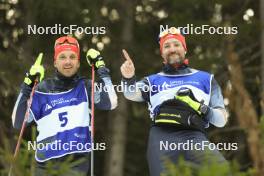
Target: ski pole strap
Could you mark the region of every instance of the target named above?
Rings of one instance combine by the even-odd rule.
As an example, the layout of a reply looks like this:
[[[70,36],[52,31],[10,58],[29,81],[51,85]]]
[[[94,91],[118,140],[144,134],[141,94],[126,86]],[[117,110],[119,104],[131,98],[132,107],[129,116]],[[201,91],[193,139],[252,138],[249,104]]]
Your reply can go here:
[[[186,105],[178,100],[175,99],[164,102],[160,107],[159,112],[157,116],[156,116],[154,120],[154,124],[158,126],[160,125],[162,126],[166,125],[173,126],[180,129],[188,129],[199,130],[203,132],[204,132],[205,127],[206,123],[202,116],[201,116],[191,108]],[[170,101],[175,101],[173,102]]]

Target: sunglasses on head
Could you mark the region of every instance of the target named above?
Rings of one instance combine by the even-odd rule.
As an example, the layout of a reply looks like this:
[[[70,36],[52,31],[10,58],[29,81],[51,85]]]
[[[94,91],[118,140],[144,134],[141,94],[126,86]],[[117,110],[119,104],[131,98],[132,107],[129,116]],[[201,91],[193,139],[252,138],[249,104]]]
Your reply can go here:
[[[168,29],[163,31],[159,34],[159,40],[163,37],[169,34],[181,34],[179,29],[176,28],[176,27],[172,27]]]
[[[54,48],[55,47],[59,45],[61,45],[67,43],[72,45],[76,45],[78,48],[79,46],[78,42],[75,38],[66,36],[65,37],[61,37],[56,40]]]

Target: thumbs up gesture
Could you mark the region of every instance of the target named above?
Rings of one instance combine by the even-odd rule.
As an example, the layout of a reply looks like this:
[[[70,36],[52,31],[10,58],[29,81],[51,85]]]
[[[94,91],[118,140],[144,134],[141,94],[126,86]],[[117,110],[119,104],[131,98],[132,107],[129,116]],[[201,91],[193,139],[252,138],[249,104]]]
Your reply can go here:
[[[40,82],[41,81],[42,81],[44,77],[44,74],[45,70],[43,66],[44,65],[41,65],[42,60],[43,56],[43,53],[40,53],[37,58],[34,64],[34,65],[31,66],[30,70],[26,75],[25,80],[24,78],[24,83],[30,86],[31,87],[33,87],[34,82],[38,77]]]
[[[135,68],[132,60],[125,49],[122,50],[125,61],[124,62],[121,66],[120,68],[121,72],[121,73],[123,77],[128,79],[133,77],[135,74]]]

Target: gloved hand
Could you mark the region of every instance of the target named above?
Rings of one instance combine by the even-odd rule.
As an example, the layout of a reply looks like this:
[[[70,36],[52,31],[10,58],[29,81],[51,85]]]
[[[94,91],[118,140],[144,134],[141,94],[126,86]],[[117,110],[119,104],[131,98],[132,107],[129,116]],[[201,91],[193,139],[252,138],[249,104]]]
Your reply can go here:
[[[26,76],[24,80],[24,83],[31,87],[33,87],[35,81],[37,77],[39,78],[39,82],[43,80],[44,76],[45,69],[44,68],[42,64],[41,66],[42,56],[43,58],[43,53],[40,53],[37,58],[34,64],[34,65],[31,66],[30,71],[26,73]]]
[[[87,61],[90,66],[94,64],[96,69],[100,68],[101,67],[105,66],[105,62],[103,60],[102,55],[101,57],[100,52],[94,49],[89,49],[87,52],[86,57]]]
[[[199,114],[199,115],[206,116],[209,111],[209,107],[208,106],[204,104],[204,100],[203,99],[200,103],[198,100],[197,101],[193,94],[191,90],[192,89],[186,88],[182,89],[180,89],[177,93],[175,97],[176,99],[186,103],[187,104]]]

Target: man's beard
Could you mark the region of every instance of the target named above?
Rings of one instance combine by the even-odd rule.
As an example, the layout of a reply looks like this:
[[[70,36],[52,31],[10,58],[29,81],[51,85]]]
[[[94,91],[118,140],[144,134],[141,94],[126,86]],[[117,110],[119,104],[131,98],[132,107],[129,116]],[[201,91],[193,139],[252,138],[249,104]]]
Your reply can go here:
[[[167,63],[171,65],[175,64],[179,65],[183,64],[184,58],[183,58],[177,54],[173,54],[170,54],[167,59]],[[172,56],[172,55],[173,55],[173,59]]]

